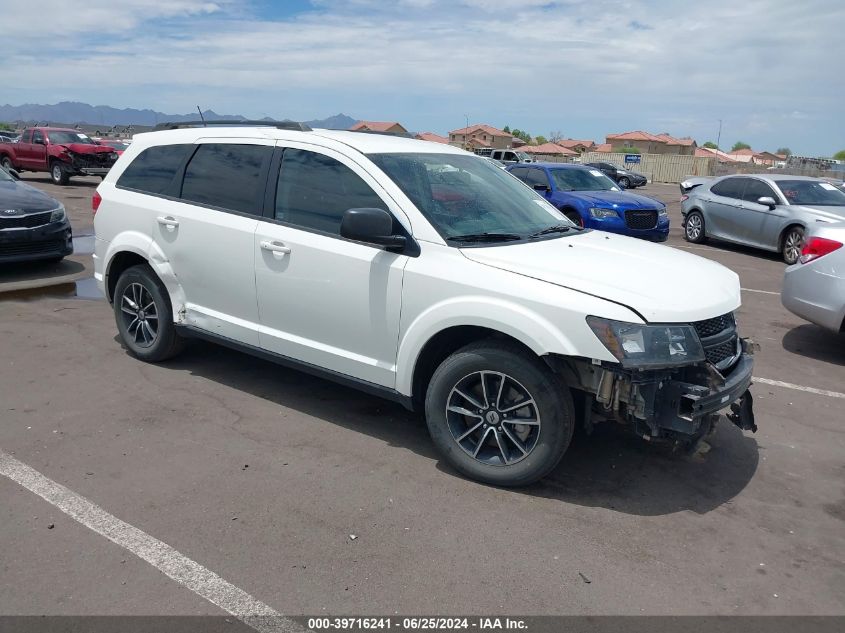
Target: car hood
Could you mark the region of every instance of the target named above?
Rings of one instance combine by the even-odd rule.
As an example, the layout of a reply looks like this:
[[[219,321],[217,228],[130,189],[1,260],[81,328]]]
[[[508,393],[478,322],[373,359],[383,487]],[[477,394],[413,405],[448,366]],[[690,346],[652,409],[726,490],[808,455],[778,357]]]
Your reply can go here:
[[[739,276],[722,265],[677,249],[600,231],[586,231],[575,235],[569,235],[556,239],[491,247],[461,248],[463,255],[473,261],[571,289],[627,306],[641,315],[648,322],[691,322],[714,317],[736,310],[741,302]]]
[[[802,210],[813,214],[836,223],[845,219],[845,206],[822,206],[800,205],[792,205],[788,208],[796,210]]]
[[[605,207],[612,206],[613,208],[632,209],[661,209],[666,205],[650,197],[627,192],[601,191],[592,192],[588,191],[561,192],[574,197],[593,205],[599,205]]]
[[[112,153],[116,150],[105,146],[80,143],[70,143],[68,144],[60,144],[75,153],[82,154]]]
[[[0,218],[15,215],[21,215],[55,209],[61,206],[59,202],[36,188],[18,181],[1,181],[0,186]],[[6,213],[7,210],[14,210],[18,213]]]

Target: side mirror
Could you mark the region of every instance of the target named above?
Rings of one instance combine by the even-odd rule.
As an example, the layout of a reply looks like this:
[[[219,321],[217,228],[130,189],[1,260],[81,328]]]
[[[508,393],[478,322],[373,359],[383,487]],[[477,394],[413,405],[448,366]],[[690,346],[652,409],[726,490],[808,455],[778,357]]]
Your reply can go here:
[[[777,205],[776,201],[772,197],[767,196],[758,198],[757,203],[768,207],[773,210]]]
[[[393,234],[393,218],[386,210],[375,208],[356,208],[345,211],[342,217],[340,229],[341,236],[353,240],[375,244],[385,247],[390,250],[404,248],[406,244],[406,237]]]
[[[536,191],[541,192],[546,192],[550,191],[550,187],[547,185],[538,183],[533,185],[533,189]]]

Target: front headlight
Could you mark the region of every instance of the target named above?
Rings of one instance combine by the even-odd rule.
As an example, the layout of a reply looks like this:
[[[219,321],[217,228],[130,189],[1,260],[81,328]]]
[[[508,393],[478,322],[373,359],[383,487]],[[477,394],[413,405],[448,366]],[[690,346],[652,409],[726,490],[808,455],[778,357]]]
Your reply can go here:
[[[667,208],[665,207],[664,207],[658,211],[658,215],[661,216],[667,216],[668,214]]]
[[[65,208],[61,205],[52,211],[50,218],[50,222],[59,222],[65,220],[66,216]]]
[[[617,212],[613,209],[597,208],[590,208],[589,211],[591,215],[595,218],[602,219],[614,217],[619,217]]]
[[[698,336],[693,326],[681,324],[648,325],[616,321],[588,315],[587,322],[592,330],[605,346],[625,368],[648,368],[689,364],[705,360],[704,353]]]

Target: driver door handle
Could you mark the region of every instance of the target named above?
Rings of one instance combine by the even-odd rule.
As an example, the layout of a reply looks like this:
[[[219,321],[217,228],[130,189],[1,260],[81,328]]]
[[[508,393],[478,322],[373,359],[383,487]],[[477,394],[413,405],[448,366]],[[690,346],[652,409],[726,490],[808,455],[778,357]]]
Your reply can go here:
[[[291,252],[290,248],[286,246],[281,242],[276,241],[262,240],[260,243],[260,247],[264,250],[266,250],[274,253],[287,254]]]
[[[175,218],[171,216],[157,216],[157,222],[161,225],[165,226],[169,228],[178,227],[179,221]]]

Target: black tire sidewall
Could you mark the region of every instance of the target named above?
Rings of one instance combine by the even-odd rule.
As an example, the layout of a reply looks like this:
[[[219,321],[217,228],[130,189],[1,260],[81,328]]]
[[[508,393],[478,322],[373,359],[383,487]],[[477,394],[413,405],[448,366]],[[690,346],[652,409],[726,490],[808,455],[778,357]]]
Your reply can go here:
[[[172,310],[168,294],[162,283],[148,265],[138,265],[127,269],[120,276],[115,286],[113,306],[116,323],[122,344],[132,356],[144,361],[156,362],[169,358],[172,354],[173,342],[176,334],[172,316]],[[149,347],[140,347],[136,345],[127,331],[120,308],[123,292],[131,283],[140,283],[151,295],[155,303],[158,317],[158,327],[156,341]]]
[[[631,188],[631,184],[629,179],[628,179],[624,177],[620,179],[618,184],[626,189],[627,189]]]
[[[532,358],[517,348],[491,341],[485,344],[475,344],[458,351],[444,361],[435,372],[428,387],[425,404],[426,420],[432,440],[447,462],[464,475],[484,483],[500,486],[522,486],[530,484],[547,475],[559,462],[569,445],[574,429],[574,409],[571,395],[566,385],[536,358]],[[508,466],[492,466],[477,461],[463,451],[454,439],[448,427],[445,410],[447,400],[453,386],[467,375],[480,370],[501,371],[521,383],[531,394],[538,406],[541,421],[540,436],[532,452],[519,462]]]
[[[51,181],[55,184],[59,185],[63,185],[67,183],[68,179],[67,171],[63,164],[59,161],[55,161],[50,167],[50,173]],[[60,171],[60,175],[59,180],[55,178],[54,172],[57,167]]]
[[[0,161],[0,165],[2,165],[5,169],[9,170],[10,169],[14,169],[14,166],[10,158],[6,156],[1,160]]]

